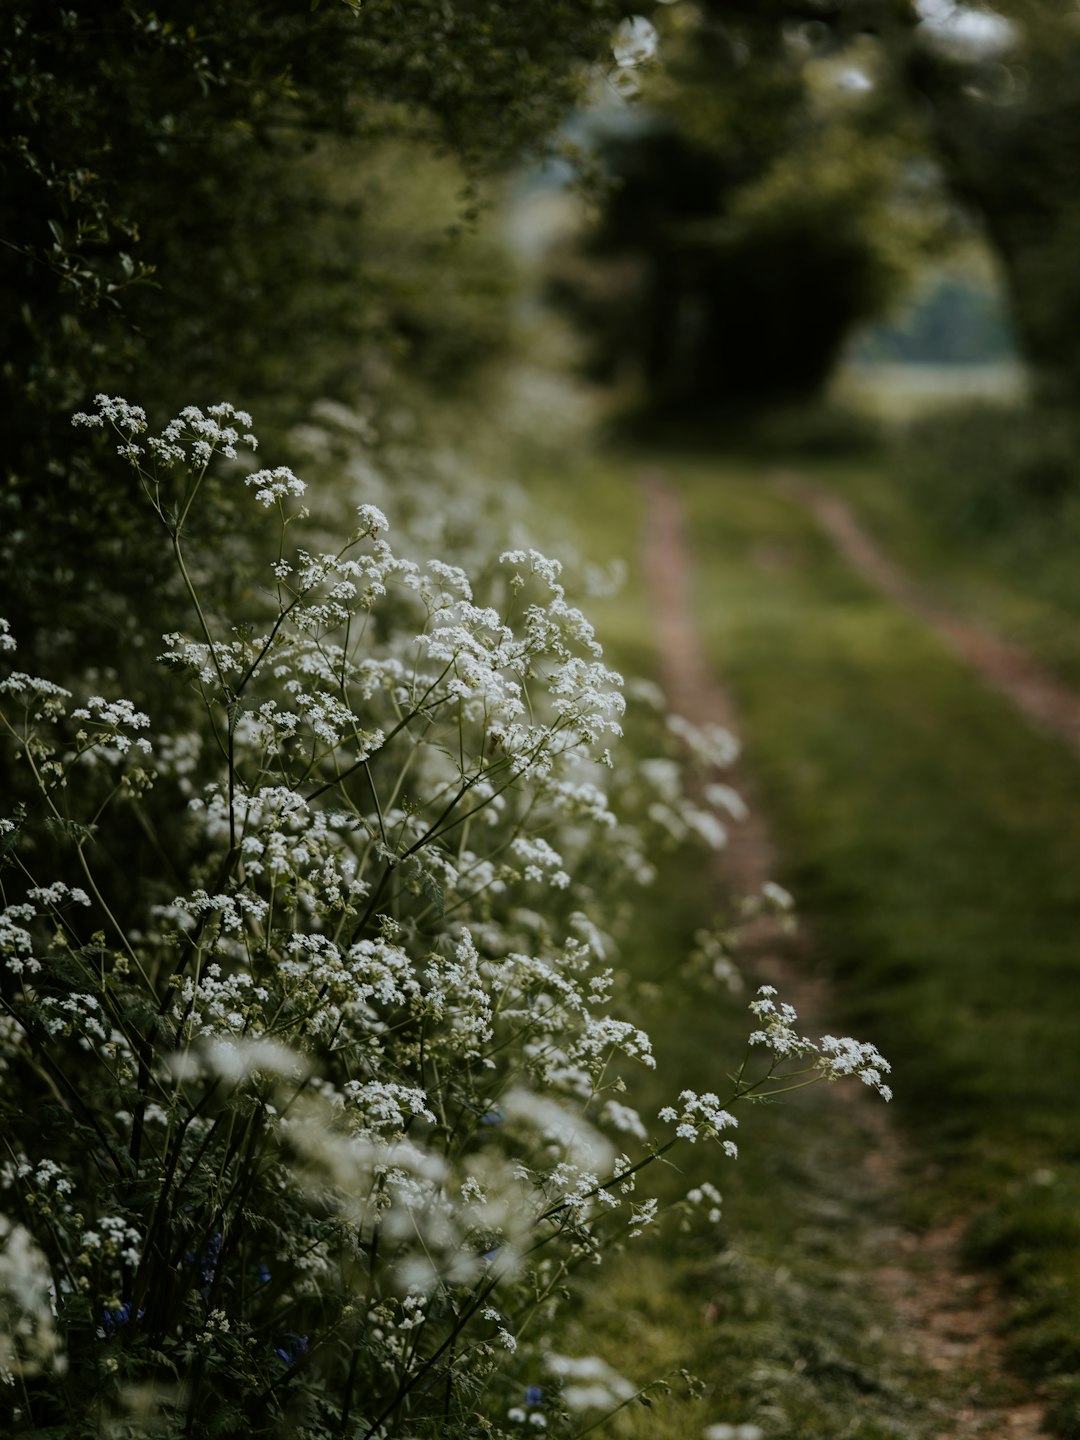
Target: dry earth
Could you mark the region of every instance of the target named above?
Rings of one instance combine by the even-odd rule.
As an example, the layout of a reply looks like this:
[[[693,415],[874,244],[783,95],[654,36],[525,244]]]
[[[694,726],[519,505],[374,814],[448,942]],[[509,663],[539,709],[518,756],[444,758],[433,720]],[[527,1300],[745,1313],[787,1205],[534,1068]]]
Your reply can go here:
[[[1000,1332],[1005,1311],[989,1277],[971,1272],[962,1259],[962,1221],[917,1233],[872,1218],[899,1208],[889,1200],[906,1185],[933,1183],[919,1173],[886,1109],[869,1092],[850,1086],[820,1092],[831,1124],[852,1127],[860,1136],[864,1158],[849,1219],[864,1231],[853,1240],[852,1251],[870,1257],[867,1281],[877,1289],[886,1331],[901,1350],[936,1375],[935,1440],[999,1437],[1003,1440],[1035,1440],[1044,1435],[1041,1405],[1032,1401],[1011,1402],[1000,1397],[1017,1392],[1005,1366]],[[661,474],[651,471],[641,477],[647,505],[644,574],[653,605],[662,683],[673,709],[695,723],[717,723],[738,733],[738,717],[730,693],[709,667],[693,618],[690,557],[684,538],[680,500]],[[959,653],[1038,722],[1063,734],[1069,725],[1073,743],[1080,745],[1080,703],[1012,648],[951,619],[924,602],[837,501],[792,476],[783,477],[784,490],[810,508],[858,570],[935,627]],[[758,921],[743,958],[754,983],[772,983],[795,1007],[809,1032],[827,1031],[836,1008],[828,986],[812,974],[807,940],[799,956],[771,921]],[[739,787],[751,802],[751,816],[733,831],[722,861],[724,885],[752,895],[775,873],[776,851],[759,809],[753,803],[752,777],[738,775]]]

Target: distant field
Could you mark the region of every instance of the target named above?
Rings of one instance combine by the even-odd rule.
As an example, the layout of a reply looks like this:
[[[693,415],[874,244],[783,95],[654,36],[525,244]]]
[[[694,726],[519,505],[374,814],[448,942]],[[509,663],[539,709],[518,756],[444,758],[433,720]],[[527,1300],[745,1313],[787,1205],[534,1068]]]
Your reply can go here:
[[[1019,363],[1002,362],[985,365],[936,365],[877,363],[845,366],[838,373],[831,388],[831,398],[886,422],[903,422],[929,410],[942,408],[960,401],[985,400],[1003,403],[1019,403],[1027,396],[1028,378]]]

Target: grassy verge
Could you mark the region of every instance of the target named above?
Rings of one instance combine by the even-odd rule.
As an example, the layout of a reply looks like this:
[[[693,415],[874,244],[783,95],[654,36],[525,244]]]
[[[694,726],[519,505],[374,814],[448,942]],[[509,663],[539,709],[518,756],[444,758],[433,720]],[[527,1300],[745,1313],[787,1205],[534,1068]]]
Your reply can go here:
[[[565,1348],[600,1354],[637,1383],[685,1367],[706,1382],[704,1399],[628,1408],[603,1427],[606,1434],[676,1440],[709,1423],[757,1424],[766,1436],[909,1440],[940,1434],[937,1418],[944,1392],[964,1393],[970,1376],[942,1378],[921,1370],[905,1336],[891,1333],[872,1276],[887,1259],[899,1216],[886,1213],[860,1165],[874,1138],[850,1111],[840,1124],[828,1093],[811,1092],[790,1103],[744,1113],[741,1158],[732,1164],[710,1150],[686,1148],[672,1186],[714,1182],[724,1193],[723,1218],[711,1237],[678,1247],[661,1235],[636,1244],[600,1280]],[[771,650],[811,597],[773,583],[777,576],[823,565],[842,605],[864,602],[800,518],[757,487],[760,480],[657,457],[655,462],[684,485],[699,546],[702,626],[723,669],[737,674],[744,697],[759,687],[762,706],[748,711],[746,728],[770,803],[781,813],[784,768],[803,766],[821,772],[802,733],[805,713],[781,654]],[[658,1109],[684,1086],[722,1090],[724,1076],[741,1055],[747,1029],[745,1000],[703,991],[682,965],[698,927],[709,924],[726,901],[716,875],[702,862],[674,854],[664,863],[658,886],[635,900],[635,933],[623,956],[632,1003],[657,1044],[658,1070],[634,1087],[643,1110]],[[635,477],[642,460],[598,456],[568,473],[537,476],[534,489],[563,540],[570,532],[593,559],[639,554],[643,518]],[[617,600],[591,603],[610,657],[631,674],[656,670],[649,606],[638,576],[632,574],[627,592]],[[914,1070],[905,1055],[901,1075],[913,1126],[921,1103],[942,1110],[943,1083],[930,1064]],[[896,1047],[893,1007],[871,1004],[873,985],[850,986],[867,1035]],[[815,838],[799,826],[791,854],[834,853],[839,837],[823,825]],[[873,628],[839,669],[857,685],[859,650],[875,655],[881,637]],[[859,755],[845,758],[840,736],[837,766],[851,790],[861,786]],[[859,800],[833,792],[857,826]],[[826,892],[818,885],[808,895],[815,913]],[[936,1210],[957,1202],[956,1194],[929,1202]],[[818,651],[827,652],[831,641],[819,624]],[[763,724],[775,704],[785,723]],[[944,1158],[951,1143],[941,1136],[936,1154]],[[643,743],[631,725],[628,744]],[[783,699],[765,692],[775,683]]]

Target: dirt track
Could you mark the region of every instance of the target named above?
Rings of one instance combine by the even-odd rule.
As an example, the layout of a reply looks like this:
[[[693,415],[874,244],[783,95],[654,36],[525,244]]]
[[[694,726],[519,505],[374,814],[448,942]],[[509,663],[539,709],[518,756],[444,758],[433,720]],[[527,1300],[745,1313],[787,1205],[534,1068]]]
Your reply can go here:
[[[939,1378],[935,1440],[968,1440],[975,1436],[1030,1440],[1042,1438],[1042,1407],[1036,1403],[994,1404],[986,1397],[1000,1394],[1005,1369],[1000,1335],[1004,1309],[988,1277],[967,1271],[961,1257],[962,1224],[954,1224],[918,1234],[894,1228],[864,1237],[866,1251],[876,1257],[867,1278],[877,1289],[897,1344]],[[695,723],[713,722],[739,732],[732,696],[709,667],[695,624],[690,594],[691,566],[679,499],[662,474],[650,471],[640,478],[646,501],[645,581],[652,601],[663,686],[673,709]],[[957,652],[1042,725],[1064,735],[1080,749],[1080,704],[1013,650],[940,614],[924,601],[865,534],[842,504],[787,475],[781,482],[791,497],[810,508],[859,572],[939,630]],[[911,1181],[912,1165],[886,1108],[859,1087],[843,1086],[820,1093],[829,1124],[855,1126],[865,1138],[865,1159],[858,1187],[877,1204],[853,1207],[854,1220],[865,1227],[878,1223],[861,1217],[889,1210],[888,1195]],[[779,932],[764,921],[751,936],[746,963],[755,983],[774,983],[813,1033],[828,1027],[834,1007],[828,987],[790,957],[790,945],[779,945]],[[776,852],[746,775],[736,781],[752,805],[749,819],[735,828],[721,862],[723,884],[750,895],[774,876]]]

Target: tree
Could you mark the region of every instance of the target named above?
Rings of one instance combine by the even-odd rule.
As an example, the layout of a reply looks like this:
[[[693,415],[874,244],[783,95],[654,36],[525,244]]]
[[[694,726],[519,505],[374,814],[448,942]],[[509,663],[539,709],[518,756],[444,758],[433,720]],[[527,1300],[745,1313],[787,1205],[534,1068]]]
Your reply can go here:
[[[340,369],[342,355],[363,356],[377,345],[421,368],[442,346],[444,375],[484,349],[484,342],[447,347],[451,331],[468,337],[459,310],[440,325],[438,304],[416,304],[416,276],[397,257],[417,254],[414,235],[387,245],[363,188],[379,146],[392,138],[424,155],[441,146],[472,180],[544,140],[579,87],[582,67],[604,59],[621,0],[558,0],[539,9],[507,0],[371,0],[363,7],[276,0],[255,7],[227,0],[167,1],[153,10],[122,0],[76,12],[37,0],[13,0],[0,25],[0,316],[3,477],[0,504],[0,614],[16,616],[30,657],[38,634],[91,664],[123,652],[125,609],[146,603],[146,558],[130,497],[115,488],[95,459],[73,446],[66,417],[93,392],[132,388],[152,407],[170,405],[177,392],[213,401],[227,395],[250,407],[272,393],[278,418],[293,419],[329,380],[348,386],[366,377],[362,365]],[[444,267],[445,254],[430,258],[428,280]]]
[[[1074,5],[1012,0],[1001,14],[958,5],[932,6],[912,34],[907,60],[910,82],[928,108],[934,142],[953,194],[977,217],[1002,265],[1020,345],[1048,397],[1074,399],[1080,387],[1080,278],[1075,259],[1080,239],[1080,90],[1076,79],[1080,40]]]
[[[893,34],[895,5],[852,6],[785,3],[759,5],[703,0],[659,14],[661,63],[646,85],[639,123],[615,127],[602,141],[603,156],[616,184],[591,248],[596,255],[621,259],[632,293],[593,307],[608,327],[600,346],[608,365],[628,352],[638,358],[650,403],[662,410],[705,410],[811,396],[821,389],[852,326],[883,311],[905,279],[913,257],[938,226],[937,206],[926,207],[915,164],[918,136],[911,124],[895,125],[894,88],[882,41]]]

